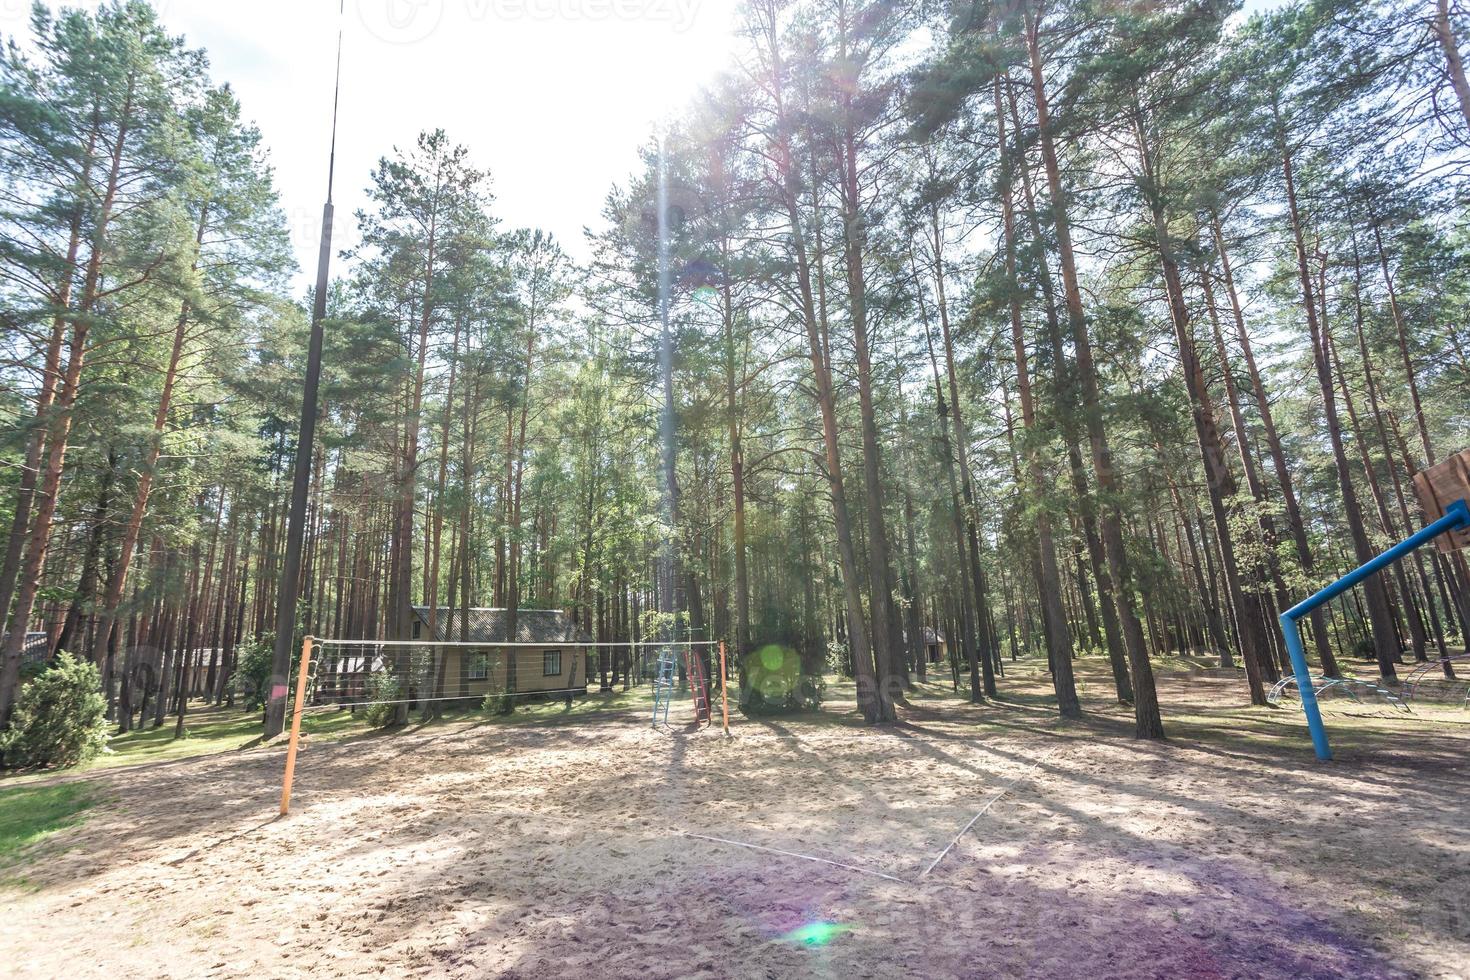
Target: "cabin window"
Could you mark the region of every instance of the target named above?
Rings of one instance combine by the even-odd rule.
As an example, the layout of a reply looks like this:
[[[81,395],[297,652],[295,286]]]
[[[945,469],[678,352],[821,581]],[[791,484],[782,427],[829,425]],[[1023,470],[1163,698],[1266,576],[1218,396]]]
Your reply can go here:
[[[555,676],[559,677],[562,672],[562,651],[558,650],[547,650],[543,652],[543,676],[550,677]]]
[[[468,667],[468,679],[473,680],[485,680],[488,676],[488,656],[485,654],[475,654],[471,656]]]
[[[412,639],[419,639],[421,634],[421,621],[415,620],[412,627]]]

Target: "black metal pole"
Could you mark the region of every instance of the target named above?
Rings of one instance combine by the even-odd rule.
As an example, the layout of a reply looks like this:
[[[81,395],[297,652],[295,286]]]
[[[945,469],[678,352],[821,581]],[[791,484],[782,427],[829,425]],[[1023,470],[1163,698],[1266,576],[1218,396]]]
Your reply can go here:
[[[661,504],[663,529],[659,563],[660,591],[660,612],[673,616],[678,612],[675,549],[675,523],[677,519],[677,501],[673,371],[673,342],[670,324],[670,295],[672,286],[669,239],[671,234],[665,157],[666,139],[660,137],[657,166],[657,210],[658,309],[660,321],[660,363],[662,402],[660,419],[661,463],[664,484]],[[674,625],[671,619],[664,627],[667,639],[675,639]]]
[[[274,737],[284,729],[291,662],[295,644],[296,613],[317,417],[323,343],[323,321],[325,317],[331,253],[334,209],[332,199],[335,163],[335,147],[340,78],[342,34],[339,27],[337,59],[337,79],[334,96],[327,196],[324,206],[299,436],[294,462],[286,547],[277,594],[278,600],[269,696],[266,705],[264,732],[266,738]]]

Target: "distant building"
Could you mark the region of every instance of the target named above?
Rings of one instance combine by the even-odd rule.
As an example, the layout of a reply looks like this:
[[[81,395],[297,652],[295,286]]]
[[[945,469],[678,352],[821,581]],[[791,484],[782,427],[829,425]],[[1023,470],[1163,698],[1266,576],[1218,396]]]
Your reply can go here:
[[[945,662],[947,658],[947,642],[944,634],[933,629],[926,627],[922,629],[922,639],[925,649],[928,662],[934,664]]]
[[[429,607],[414,607],[413,639],[484,644],[483,648],[455,646],[441,649],[446,690],[439,696],[481,698],[490,693],[517,695],[586,693],[588,655],[593,649],[592,638],[579,629],[573,618],[562,610],[518,609],[515,636],[508,636],[509,611],[498,608],[471,608],[461,629],[461,609],[439,607],[433,634],[429,633]],[[498,646],[508,643],[526,644],[530,646]]]
[[[317,703],[355,704],[373,700],[378,694],[372,678],[392,675],[405,687],[397,694],[413,703],[433,699],[479,703],[489,694],[505,694],[515,697],[568,696],[586,693],[592,639],[580,630],[571,616],[559,610],[518,609],[515,637],[508,637],[508,610],[496,608],[470,608],[463,631],[459,609],[440,606],[431,634],[428,606],[414,607],[410,638],[421,643],[410,646],[387,645],[371,640],[355,642],[336,641],[327,646],[315,674],[317,680],[313,700]]]
[[[49,635],[45,632],[27,632],[22,645],[21,660],[22,665],[43,663],[48,660],[49,650]]]

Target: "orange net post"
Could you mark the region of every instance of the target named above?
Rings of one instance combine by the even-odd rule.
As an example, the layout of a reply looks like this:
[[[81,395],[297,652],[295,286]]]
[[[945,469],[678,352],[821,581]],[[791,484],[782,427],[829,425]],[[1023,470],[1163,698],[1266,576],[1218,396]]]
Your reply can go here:
[[[313,645],[313,638],[309,636],[304,640],[297,682],[296,695],[288,746],[280,809],[280,815],[284,816],[288,814],[305,700],[307,681]]]

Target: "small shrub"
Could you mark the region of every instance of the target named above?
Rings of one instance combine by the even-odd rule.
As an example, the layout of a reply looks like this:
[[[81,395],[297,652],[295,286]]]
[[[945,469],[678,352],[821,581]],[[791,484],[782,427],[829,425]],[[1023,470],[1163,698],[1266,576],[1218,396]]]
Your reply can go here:
[[[0,733],[0,756],[9,767],[46,766],[70,767],[88,761],[105,748],[107,732],[106,701],[100,690],[100,675],[95,665],[78,660],[69,653],[60,652],[50,668],[24,685],[18,694],[9,729]]]
[[[263,709],[269,696],[270,680],[274,650],[274,636],[267,635],[243,644],[238,654],[235,676],[236,689],[247,712]]]
[[[482,703],[481,710],[489,715],[502,716],[513,714],[513,699],[507,691],[492,691],[486,694]]]
[[[387,673],[380,672],[372,674],[366,685],[366,698],[370,703],[363,709],[363,716],[369,726],[375,728],[385,728],[395,723],[398,715],[398,704],[386,703],[400,700],[401,686],[397,677]]]

